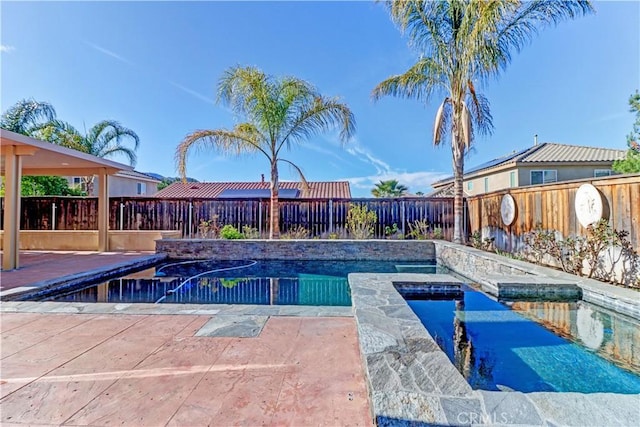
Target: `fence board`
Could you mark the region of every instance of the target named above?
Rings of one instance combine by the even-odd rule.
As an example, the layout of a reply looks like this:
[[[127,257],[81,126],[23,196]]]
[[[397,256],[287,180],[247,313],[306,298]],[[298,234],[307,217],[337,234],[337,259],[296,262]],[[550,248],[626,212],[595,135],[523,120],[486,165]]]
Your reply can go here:
[[[332,232],[344,237],[346,228],[347,216],[351,204],[364,206],[378,214],[373,238],[385,238],[385,229],[395,227],[408,233],[412,224],[416,221],[427,220],[432,229],[439,228],[445,237],[451,240],[453,223],[453,198],[403,198],[399,199],[280,199],[280,232],[285,233],[303,227],[309,231],[309,237],[328,237]],[[263,236],[268,232],[270,201],[266,199],[164,199],[137,197],[115,197],[109,199],[109,228],[115,230],[181,230],[184,237],[198,237],[200,223],[217,217],[218,225],[230,224],[241,230],[244,225],[259,230]],[[52,230],[52,205],[56,206],[56,230],[97,230],[97,198],[75,197],[23,197],[21,201],[22,214],[21,230]]]
[[[521,245],[523,235],[535,228],[538,223],[543,229],[560,231],[564,236],[575,235],[585,235],[586,229],[577,222],[574,205],[577,190],[583,183],[591,183],[601,192],[603,199],[609,208],[609,222],[614,229],[627,231],[631,242],[634,248],[640,248],[640,175],[626,176],[622,175],[602,178],[509,189],[468,198],[467,203],[471,220],[471,231],[482,230],[485,237],[490,234],[496,238],[497,245],[511,240],[504,235],[510,235],[518,242],[516,246]],[[517,206],[517,219],[511,228],[504,226],[500,218],[499,207],[503,194],[512,194]],[[504,247],[497,247],[507,251],[507,242]]]

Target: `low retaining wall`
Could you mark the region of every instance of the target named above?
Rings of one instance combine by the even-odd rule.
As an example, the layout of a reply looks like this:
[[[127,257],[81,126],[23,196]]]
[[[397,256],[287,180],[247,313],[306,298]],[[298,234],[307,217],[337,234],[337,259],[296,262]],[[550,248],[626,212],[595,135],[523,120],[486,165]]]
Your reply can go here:
[[[96,251],[98,247],[98,230],[20,230],[20,250],[64,250],[87,251]],[[155,239],[180,237],[181,231],[126,230],[111,230],[108,232],[109,238],[109,250],[114,251],[155,251]],[[2,249],[3,234],[0,230],[0,249]]]
[[[421,261],[435,261],[435,247],[433,242],[429,241],[407,240],[273,240],[232,240],[210,239],[164,239],[156,241],[156,251],[160,253],[167,253],[171,259],[214,258],[221,260],[253,259],[258,260],[294,260],[298,259],[317,260]]]

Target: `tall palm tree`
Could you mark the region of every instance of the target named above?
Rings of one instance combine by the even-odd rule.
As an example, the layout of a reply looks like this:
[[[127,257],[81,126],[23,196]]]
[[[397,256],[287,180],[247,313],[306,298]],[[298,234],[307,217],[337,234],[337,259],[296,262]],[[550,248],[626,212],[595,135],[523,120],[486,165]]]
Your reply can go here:
[[[376,187],[371,190],[372,195],[377,198],[392,197],[401,197],[408,191],[408,187],[402,185],[396,180],[387,180],[385,181],[381,181],[374,186]]]
[[[407,32],[412,44],[422,55],[418,61],[403,74],[390,77],[379,84],[373,91],[373,98],[377,100],[385,95],[390,95],[411,98],[426,102],[437,96],[443,97],[435,117],[433,139],[435,146],[444,143],[447,136],[451,138],[454,179],[454,242],[461,243],[465,240],[462,230],[464,154],[470,149],[476,133],[489,134],[493,127],[488,100],[476,90],[476,85],[497,74],[508,65],[513,50],[518,51],[529,42],[541,27],[556,24],[563,20],[590,13],[593,9],[589,1],[579,0],[552,1],[546,0],[535,0],[528,2],[517,0],[496,0],[490,1],[460,0],[435,1],[431,0],[395,0],[386,2],[392,18],[403,32]]]
[[[55,120],[56,114],[54,107],[49,103],[37,101],[33,99],[22,99],[5,111],[0,118],[0,128],[26,135],[31,136],[37,128],[45,123]]]
[[[60,120],[53,120],[34,129],[34,133],[38,135],[44,140],[102,158],[122,155],[128,159],[130,165],[134,166],[137,160],[136,151],[139,146],[139,137],[134,131],[123,126],[119,122],[112,120],[102,120],[83,133],[68,123]],[[93,191],[94,176],[84,177],[87,194],[92,195]],[[131,143],[132,148],[123,144],[127,142]]]
[[[244,117],[245,121],[236,125],[233,129],[198,130],[188,135],[178,146],[176,152],[176,161],[178,170],[184,181],[186,177],[187,155],[192,148],[212,148],[226,154],[238,155],[260,153],[269,160],[271,175],[270,190],[271,199],[270,232],[269,237],[274,239],[279,237],[279,186],[278,163],[283,162],[292,166],[300,175],[302,182],[307,183],[300,168],[292,162],[281,157],[283,149],[289,149],[295,144],[300,144],[314,135],[332,128],[340,128],[340,135],[342,142],[348,141],[355,131],[355,119],[350,109],[336,98],[325,98],[308,82],[292,77],[277,78],[265,74],[257,68],[235,66],[225,71],[218,84],[218,93],[219,101],[228,106],[236,113]]]

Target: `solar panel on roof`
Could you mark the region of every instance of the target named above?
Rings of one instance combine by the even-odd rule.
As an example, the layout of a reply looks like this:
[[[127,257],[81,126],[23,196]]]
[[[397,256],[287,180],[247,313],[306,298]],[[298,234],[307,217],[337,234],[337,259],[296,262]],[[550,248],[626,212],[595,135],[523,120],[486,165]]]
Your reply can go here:
[[[468,170],[465,170],[465,174],[466,174],[493,167],[494,166],[507,162],[531,149],[532,148],[528,148],[517,152],[515,152],[505,156],[495,159],[489,161],[474,167]]]
[[[270,198],[270,189],[226,189],[220,193],[219,198]],[[299,189],[279,189],[279,198],[287,199],[291,199],[298,198],[299,194]]]

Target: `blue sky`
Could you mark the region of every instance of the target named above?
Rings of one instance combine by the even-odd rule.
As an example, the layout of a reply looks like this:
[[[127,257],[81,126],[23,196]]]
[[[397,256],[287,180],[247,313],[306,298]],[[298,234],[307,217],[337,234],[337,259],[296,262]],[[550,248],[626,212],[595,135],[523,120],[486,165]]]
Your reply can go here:
[[[141,139],[136,170],[176,176],[174,156],[176,146],[191,130],[231,127],[237,118],[227,109],[216,104],[215,86],[224,69],[234,65],[253,65],[272,75],[292,75],[311,81],[324,95],[340,97],[354,112],[357,123],[356,137],[342,148],[335,133],[323,134],[292,150],[286,157],[301,166],[308,180],[350,180],[354,196],[367,196],[376,181],[395,178],[414,192],[428,192],[433,181],[452,174],[450,148],[431,146],[432,122],[440,99],[436,98],[427,105],[410,100],[386,98],[374,103],[369,96],[373,87],[388,76],[404,72],[417,58],[390,20],[383,5],[371,2],[61,2],[0,2],[1,23],[1,111],[25,97],[52,103],[60,118],[83,130],[103,119],[114,119],[137,132]],[[634,119],[626,100],[640,85],[640,2],[627,2],[595,2],[596,14],[546,29],[515,57],[506,71],[481,89],[490,100],[495,129],[492,136],[479,138],[466,161],[467,168],[533,144],[533,134],[539,134],[539,141],[624,149]],[[187,174],[201,181],[256,181],[262,172],[268,177],[268,163],[264,157],[224,157],[212,152],[190,156]],[[284,180],[297,180],[296,173],[284,165],[279,173]]]

